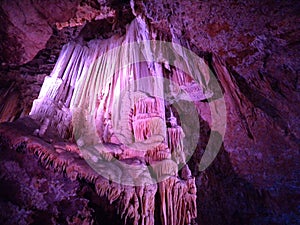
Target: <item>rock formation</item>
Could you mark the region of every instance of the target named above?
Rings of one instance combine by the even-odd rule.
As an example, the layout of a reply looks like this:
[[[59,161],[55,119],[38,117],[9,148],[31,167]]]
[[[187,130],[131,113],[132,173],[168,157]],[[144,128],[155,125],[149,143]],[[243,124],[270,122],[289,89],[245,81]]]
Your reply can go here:
[[[95,0],[57,1],[5,1],[0,2],[0,152],[0,190],[0,224],[25,224],[46,222],[64,224],[119,224],[295,224],[299,223],[299,109],[299,28],[299,1],[188,1],[184,0],[126,1]]]
[[[92,40],[85,46],[74,43],[69,43],[63,47],[59,58],[50,76],[46,76],[38,97],[34,102],[29,116],[40,124],[30,135],[25,137],[21,133],[19,139],[12,141],[11,145],[15,148],[21,144],[25,144],[28,150],[36,154],[46,167],[52,165],[54,169],[65,172],[71,180],[82,179],[94,184],[96,192],[101,196],[106,196],[111,203],[117,201],[119,205],[119,213],[126,223],[131,220],[135,224],[142,224],[149,225],[154,224],[155,195],[158,191],[160,201],[161,223],[165,225],[171,224],[178,225],[190,224],[197,215],[195,181],[186,162],[186,150],[183,144],[184,132],[173,113],[171,108],[173,104],[166,105],[164,97],[170,87],[165,87],[162,66],[155,62],[143,63],[143,59],[149,61],[155,50],[160,54],[158,60],[167,61],[162,54],[164,49],[152,49],[149,31],[146,22],[140,17],[130,24],[124,37],[113,36],[110,40]],[[75,139],[79,147],[60,143],[42,144],[39,138],[43,139],[51,129],[62,139]],[[182,87],[188,87],[193,80],[183,72],[179,73],[174,69],[172,79]],[[198,98],[212,97],[210,91],[200,86]],[[188,72],[192,70],[196,73],[203,68],[192,67],[187,63],[178,58],[179,63],[185,63]],[[178,92],[170,91],[171,99],[181,100]],[[199,76],[194,79],[207,81]],[[150,86],[144,81],[145,77],[147,82],[153,82]],[[183,49],[180,50],[184,58],[185,53]],[[9,140],[12,136],[4,134]],[[182,173],[177,173],[183,166]],[[170,113],[166,118],[166,111]],[[139,44],[138,48],[132,45]],[[170,68],[169,64],[163,66]]]

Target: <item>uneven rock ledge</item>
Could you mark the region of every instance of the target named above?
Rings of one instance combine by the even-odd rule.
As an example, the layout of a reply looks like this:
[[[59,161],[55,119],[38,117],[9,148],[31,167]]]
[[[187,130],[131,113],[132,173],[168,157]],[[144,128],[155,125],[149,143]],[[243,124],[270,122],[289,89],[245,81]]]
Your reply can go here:
[[[75,152],[78,147],[70,142],[66,142],[55,137],[59,142],[53,142],[54,135],[47,131],[43,137],[38,137],[34,135],[34,131],[39,127],[38,123],[27,116],[13,123],[4,123],[0,124],[0,150],[1,154],[0,161],[0,181],[1,197],[0,206],[2,209],[0,214],[1,224],[99,224],[98,220],[104,223],[122,224],[121,220],[114,216],[117,212],[116,207],[110,204],[106,197],[111,196],[111,192],[108,192],[108,181],[100,176],[94,173],[80,156]],[[98,189],[96,194],[95,186],[90,184],[97,184]],[[73,164],[78,164],[79,166],[75,168]],[[114,183],[109,185],[114,188]]]

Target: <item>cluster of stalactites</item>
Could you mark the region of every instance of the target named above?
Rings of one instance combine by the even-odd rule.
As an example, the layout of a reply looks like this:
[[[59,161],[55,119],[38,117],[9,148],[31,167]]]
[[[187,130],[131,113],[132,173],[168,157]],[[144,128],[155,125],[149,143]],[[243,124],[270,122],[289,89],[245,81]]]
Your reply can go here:
[[[82,61],[86,53],[86,49],[78,45],[70,43],[64,46],[62,50],[59,58],[50,76],[46,76],[38,97],[38,99],[34,100],[30,113],[31,117],[41,122],[44,125],[36,132],[41,136],[44,134],[48,127],[54,128],[62,138],[68,138],[72,136],[72,114],[70,108],[70,104],[76,83],[81,75],[78,71],[82,68],[83,63]]]
[[[161,202],[161,220],[163,225],[175,224],[178,225],[191,224],[192,219],[196,218],[197,214],[196,199],[196,190],[195,179],[191,177],[187,178],[187,180],[184,180],[175,176],[172,176],[167,179],[159,183],[159,190]]]
[[[135,142],[147,141],[147,139],[153,139],[154,136],[161,136],[163,142],[165,138],[165,123],[163,115],[164,115],[164,107],[163,100],[156,97],[143,97],[145,98],[138,99],[134,105],[133,108],[130,120],[132,121],[132,130]]]
[[[154,224],[155,195],[157,191],[157,185],[153,184],[145,183],[137,187],[133,186],[123,185],[109,180],[98,174],[84,159],[80,157],[80,151],[75,144],[68,142],[57,142],[47,143],[46,140],[47,133],[44,137],[38,137],[28,134],[28,131],[32,131],[37,127],[35,121],[29,118],[17,121],[15,124],[1,124],[0,129],[0,136],[5,139],[12,150],[16,150],[21,149],[25,151],[29,154],[33,154],[37,156],[44,167],[53,169],[57,172],[63,172],[67,177],[73,181],[77,179],[83,179],[94,185],[96,193],[100,196],[107,197],[110,203],[117,203],[120,216],[128,223],[150,225]],[[102,163],[106,170],[113,165]],[[129,178],[128,174],[125,173],[121,176],[125,179]]]
[[[160,88],[149,85],[142,90],[152,89],[152,96],[148,93],[132,99],[129,92],[128,99],[124,94],[123,108],[114,111],[113,107],[120,105],[122,87],[129,86],[130,80],[139,79],[145,76],[144,72],[148,69],[153,70],[147,74],[162,74],[159,66],[142,67],[139,63],[128,66],[124,70],[115,72],[122,60],[136,55],[127,51],[118,51],[109,55],[105,61],[101,56],[109,50],[127,42],[143,40],[148,34],[146,30],[140,31],[135,20],[129,28],[125,37],[114,37],[109,40],[98,40],[90,42],[85,47],[72,43],[65,46],[50,77],[46,78],[38,98],[34,103],[31,112],[32,117],[43,123],[36,133],[40,136],[47,132],[48,126],[56,128],[62,137],[67,137],[70,127],[74,127],[73,134],[81,146],[95,146],[100,143],[117,145],[117,148],[106,151],[99,150],[102,160],[108,163],[117,159],[122,163],[136,163],[140,159],[139,163],[144,166],[146,173],[150,174],[149,167],[154,172],[153,176],[160,184],[143,185],[138,187],[123,185],[122,180],[130,179],[137,180],[144,174],[137,170],[127,174],[121,167],[115,168],[118,172],[118,178],[121,184],[112,183],[108,180],[97,178],[89,179],[95,185],[97,193],[101,195],[106,195],[111,203],[118,200],[119,204],[119,212],[124,221],[131,221],[135,224],[154,225],[155,192],[159,191],[161,202],[161,219],[163,224],[190,224],[192,218],[196,217],[196,204],[195,181],[187,171],[188,176],[183,177],[178,175],[178,166],[185,164],[185,160],[183,144],[184,133],[182,129],[176,122],[175,117],[169,118],[172,126],[168,126],[165,116],[165,104],[163,100],[155,96],[162,96]],[[63,156],[53,158],[54,165],[65,167],[72,179],[77,178],[78,174],[84,177],[90,177],[86,173],[87,169],[77,161],[68,165]],[[130,143],[145,143],[147,147],[144,152],[137,152],[133,149],[122,147],[122,136]],[[180,77],[180,84],[189,81]],[[115,133],[116,123],[120,134]],[[116,114],[124,115],[119,119]],[[150,52],[144,52],[146,56]],[[188,166],[184,169],[189,171]],[[96,161],[100,159],[96,157]]]
[[[160,99],[156,97],[147,97],[149,98],[144,98],[140,100],[137,101],[134,106],[133,116],[140,116],[145,114],[149,115],[153,115],[160,116],[163,111],[162,112],[162,107],[164,107],[163,100]]]
[[[146,160],[149,164],[159,182],[158,189],[160,194],[161,208],[160,207],[162,224],[166,225],[169,224],[190,224],[192,219],[196,217],[196,189],[195,182],[187,165],[185,165],[181,174],[181,178],[178,174],[178,166],[186,164],[183,144],[184,134],[183,129],[177,124],[177,120],[170,108],[170,117],[164,120],[164,125],[167,129],[167,134],[165,138],[166,144],[162,143],[147,151]],[[140,141],[145,141],[157,132],[157,120],[162,118],[156,116],[157,112],[161,112],[161,109],[157,105],[161,105],[162,101],[158,104],[155,98],[142,98],[134,105],[133,112],[133,133],[140,135],[136,138]]]

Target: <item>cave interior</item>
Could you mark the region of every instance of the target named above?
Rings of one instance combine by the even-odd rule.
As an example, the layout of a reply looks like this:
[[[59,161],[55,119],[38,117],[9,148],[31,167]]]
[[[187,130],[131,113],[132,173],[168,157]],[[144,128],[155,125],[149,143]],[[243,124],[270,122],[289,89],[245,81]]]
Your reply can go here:
[[[112,0],[2,0],[0,6],[0,224],[104,224],[167,225],[300,224],[300,75],[300,32],[299,1],[245,1],[127,0],[122,1]]]

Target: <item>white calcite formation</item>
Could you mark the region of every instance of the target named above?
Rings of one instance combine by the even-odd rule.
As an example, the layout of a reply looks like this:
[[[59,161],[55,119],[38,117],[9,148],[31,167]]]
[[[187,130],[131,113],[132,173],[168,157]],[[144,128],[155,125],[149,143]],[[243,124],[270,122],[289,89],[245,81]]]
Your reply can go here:
[[[165,46],[145,41],[150,40],[156,35],[154,31],[149,30],[144,20],[138,16],[127,28],[125,36],[114,36],[107,40],[94,40],[89,42],[84,46],[74,43],[70,43],[64,46],[52,74],[46,78],[38,98],[34,102],[30,115],[41,123],[40,128],[35,131],[35,135],[42,137],[48,128],[55,129],[62,138],[75,138],[80,149],[59,153],[55,152],[55,156],[45,156],[47,160],[53,160],[54,166],[63,168],[71,179],[84,178],[93,183],[98,194],[107,196],[110,202],[119,201],[119,215],[125,220],[138,224],[150,225],[154,223],[154,210],[159,210],[162,224],[166,225],[175,224],[191,224],[192,219],[197,217],[195,180],[186,164],[186,151],[183,142],[185,136],[183,128],[179,125],[172,111],[172,100],[182,100],[197,101],[211,97],[211,93],[204,88],[209,81],[208,68],[204,62],[195,61],[187,63],[184,57],[188,57],[184,49],[174,46],[178,54],[173,56],[173,62],[168,65],[168,55],[173,44]],[[85,162],[73,157],[75,152],[84,157],[90,166]],[[166,70],[172,74],[167,85],[164,79]],[[185,68],[185,72],[177,70],[172,66]],[[155,209],[155,201],[160,201],[160,207]],[[194,77],[187,76],[186,73],[192,73]],[[133,43],[142,43],[137,46]],[[181,173],[177,172],[182,167]]]

